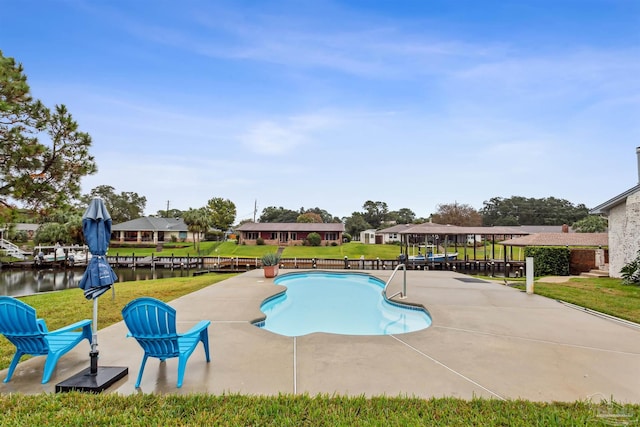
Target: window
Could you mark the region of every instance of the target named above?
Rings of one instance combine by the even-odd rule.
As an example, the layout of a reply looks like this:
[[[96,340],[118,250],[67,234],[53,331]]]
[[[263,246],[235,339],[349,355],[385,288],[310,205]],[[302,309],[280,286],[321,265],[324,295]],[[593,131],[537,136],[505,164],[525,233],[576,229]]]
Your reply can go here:
[[[137,231],[125,231],[124,234],[124,240],[127,241],[137,241],[138,233]]]
[[[272,232],[270,235],[270,240],[277,240],[278,238],[278,233],[276,232]]]
[[[246,239],[251,240],[257,240],[259,237],[259,233],[257,232],[247,232],[246,235]]]
[[[338,238],[338,233],[332,232],[328,232],[326,233],[325,234],[325,240],[337,240]]]

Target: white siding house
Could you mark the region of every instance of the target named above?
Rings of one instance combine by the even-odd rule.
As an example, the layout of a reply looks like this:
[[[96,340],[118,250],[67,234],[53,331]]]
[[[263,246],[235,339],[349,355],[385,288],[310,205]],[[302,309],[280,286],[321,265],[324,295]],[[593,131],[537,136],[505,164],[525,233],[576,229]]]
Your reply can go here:
[[[382,236],[382,243],[386,244],[390,243],[401,242],[401,233],[413,226],[416,224],[399,224],[391,227],[379,230],[375,233],[379,236]]]
[[[360,232],[360,242],[366,244],[374,244],[376,243],[375,239],[376,231],[375,229],[369,229],[364,231]]]

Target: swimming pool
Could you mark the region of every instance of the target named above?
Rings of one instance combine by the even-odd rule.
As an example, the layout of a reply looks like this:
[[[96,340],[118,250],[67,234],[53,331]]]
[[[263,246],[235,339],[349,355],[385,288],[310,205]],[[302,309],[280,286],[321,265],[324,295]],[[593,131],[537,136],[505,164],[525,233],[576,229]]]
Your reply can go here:
[[[382,292],[386,283],[368,274],[351,273],[305,272],[303,273],[291,273],[278,277],[273,283],[288,287],[286,291],[266,300],[261,306],[261,310],[267,317],[256,325],[278,334],[288,336],[299,336],[317,332],[351,335],[376,335],[399,334],[425,329],[431,325],[431,318],[424,308],[395,303],[384,299]]]

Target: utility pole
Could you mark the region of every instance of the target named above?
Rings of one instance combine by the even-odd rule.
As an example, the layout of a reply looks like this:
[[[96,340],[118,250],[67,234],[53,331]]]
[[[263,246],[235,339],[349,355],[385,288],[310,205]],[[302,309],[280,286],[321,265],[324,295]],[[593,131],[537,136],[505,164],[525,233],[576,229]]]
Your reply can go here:
[[[254,202],[254,207],[253,220],[254,224],[256,222],[257,206],[257,198]]]
[[[170,202],[171,201],[167,200],[167,207],[166,212],[165,214],[168,219],[169,216],[169,206]]]

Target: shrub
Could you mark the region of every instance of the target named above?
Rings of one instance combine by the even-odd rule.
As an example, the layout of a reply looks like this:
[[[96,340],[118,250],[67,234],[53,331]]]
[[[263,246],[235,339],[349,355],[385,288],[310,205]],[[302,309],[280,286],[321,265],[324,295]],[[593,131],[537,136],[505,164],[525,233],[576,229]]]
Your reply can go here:
[[[320,246],[321,244],[321,238],[319,234],[315,232],[311,232],[307,237],[307,239],[310,245],[313,246]]]
[[[220,231],[209,231],[205,233],[204,237],[204,241],[221,241],[224,236],[224,232]]]
[[[640,285],[640,251],[638,251],[636,258],[632,261],[624,266],[620,271],[622,279],[623,284]]]
[[[259,237],[256,240],[256,245],[264,245],[265,243],[263,238]]]
[[[331,246],[336,246],[339,245],[335,242],[331,242]]]
[[[570,251],[568,248],[550,247],[527,247],[524,252],[526,257],[534,257],[534,276],[546,276],[551,275],[568,276],[570,273],[569,269],[570,257]]]
[[[28,240],[28,236],[27,232],[23,230],[20,230],[15,232],[10,235],[9,239],[15,243],[26,243]]]
[[[344,234],[343,232],[343,242],[348,243],[352,241],[352,237],[351,234],[345,232]]]
[[[263,266],[273,266],[278,265],[280,260],[280,256],[276,253],[271,252],[273,253],[267,253],[263,255],[261,260]]]

